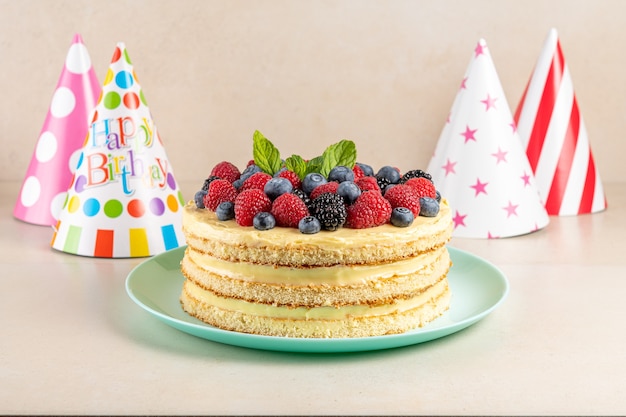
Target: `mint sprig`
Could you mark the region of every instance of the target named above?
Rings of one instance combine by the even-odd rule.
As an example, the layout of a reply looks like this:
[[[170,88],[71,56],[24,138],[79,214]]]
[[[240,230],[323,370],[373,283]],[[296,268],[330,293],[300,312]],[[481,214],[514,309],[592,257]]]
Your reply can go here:
[[[281,169],[282,163],[278,149],[260,132],[256,130],[253,135],[253,157],[256,165],[264,172],[273,175]]]
[[[345,166],[352,169],[356,162],[356,148],[354,142],[347,140],[341,140],[341,141],[328,147],[324,152],[322,156],[323,161],[320,173],[326,177],[335,166]]]

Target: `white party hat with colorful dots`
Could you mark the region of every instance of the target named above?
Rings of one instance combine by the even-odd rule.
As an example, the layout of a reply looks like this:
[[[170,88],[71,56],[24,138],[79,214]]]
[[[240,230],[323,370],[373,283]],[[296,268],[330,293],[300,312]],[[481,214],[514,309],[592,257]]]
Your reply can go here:
[[[88,124],[97,102],[101,89],[91,62],[89,54],[80,35],[76,33],[66,56],[65,62],[43,125],[14,209],[14,217],[28,223],[51,226],[55,225],[67,193],[67,187],[72,177],[83,142],[87,133]]]
[[[539,197],[532,171],[518,135],[517,130],[497,73],[485,41],[481,38],[476,46],[471,60],[457,94],[447,121],[442,131],[434,154],[427,168],[438,190],[449,202],[452,209],[454,225],[453,236],[476,238],[500,238],[520,235],[541,229],[549,223],[549,217]]]
[[[524,145],[542,199],[549,215],[573,215],[593,213],[606,210],[607,204],[599,171],[595,165],[586,129],[574,90],[572,78],[563,53],[556,29],[551,29],[545,41],[544,46],[514,116],[520,137]]]
[[[97,104],[68,192],[67,198],[60,213],[51,244],[54,249],[77,255],[110,258],[141,257],[154,255],[184,245],[181,211],[184,201],[165,151],[164,147],[124,44],[118,43],[104,81],[101,96]]]

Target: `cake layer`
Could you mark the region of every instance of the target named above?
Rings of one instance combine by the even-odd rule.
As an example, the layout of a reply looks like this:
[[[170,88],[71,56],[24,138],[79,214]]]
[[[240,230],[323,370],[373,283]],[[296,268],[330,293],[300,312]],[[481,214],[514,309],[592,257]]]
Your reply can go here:
[[[273,336],[322,338],[337,337],[364,337],[400,333],[420,327],[436,318],[449,308],[450,294],[447,280],[443,279],[417,295],[408,299],[397,300],[386,305],[370,306],[365,304],[340,307],[332,307],[326,306],[310,308],[300,307],[296,308],[255,303],[221,296],[200,287],[190,280],[185,281],[181,298],[182,307],[191,315],[211,325],[228,330]]]
[[[321,266],[371,264],[386,263],[416,256],[444,246],[450,240],[452,232],[451,212],[447,201],[442,200],[438,217],[416,217],[411,226],[402,228],[387,224],[377,227],[365,229],[341,228],[332,232],[323,232],[312,235],[303,234],[296,229],[279,227],[269,230],[259,231],[252,227],[241,227],[234,221],[219,221],[214,212],[196,208],[192,201],[184,207],[183,218],[183,229],[188,246],[199,252],[221,259],[236,262],[245,262],[257,264],[278,265],[297,267],[302,266]]]
[[[335,266],[310,268],[297,268],[224,261],[196,251],[188,247],[181,264],[182,273],[198,286],[223,296],[259,303],[292,306],[340,306],[350,304],[383,304],[401,298],[410,298],[445,278],[451,262],[447,249],[443,247],[415,257],[396,262],[375,265]]]

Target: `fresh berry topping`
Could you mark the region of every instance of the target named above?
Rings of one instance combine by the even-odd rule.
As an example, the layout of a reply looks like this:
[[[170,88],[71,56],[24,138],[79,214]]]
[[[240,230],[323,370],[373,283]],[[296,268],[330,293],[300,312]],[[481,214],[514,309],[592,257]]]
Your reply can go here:
[[[279,177],[288,179],[291,183],[293,187],[293,189],[297,189],[302,187],[302,182],[296,173],[292,171],[288,170],[282,170],[277,174],[278,176]]]
[[[376,178],[371,176],[366,176],[355,181],[355,182],[359,187],[362,191],[375,191],[380,192],[380,189],[377,182]]]
[[[375,177],[380,193],[384,193],[384,190],[390,185],[395,185],[390,182],[386,177],[382,176],[380,176]]]
[[[204,201],[204,197],[208,194],[207,190],[200,190],[194,194],[194,201],[195,203],[197,208],[201,209],[205,208]]]
[[[379,226],[389,222],[392,210],[390,203],[378,192],[368,191],[363,193],[352,205],[347,207],[347,218],[345,226],[350,228],[361,229]]]
[[[260,167],[253,163],[254,164],[247,165],[247,166],[241,174],[239,180],[245,181],[248,178],[254,174],[262,171]]]
[[[354,172],[349,168],[345,166],[340,165],[333,167],[330,171],[328,175],[328,181],[334,181],[340,183],[344,181],[354,181]]]
[[[324,193],[336,193],[338,189],[339,185],[339,183],[332,181],[334,182],[328,182],[318,186],[310,193],[310,199],[313,200],[319,196]]]
[[[238,179],[241,174],[239,170],[235,165],[231,163],[226,161],[222,161],[215,166],[213,168],[210,175],[212,176],[216,176],[229,182],[232,183]]]
[[[397,207],[392,210],[392,212],[390,220],[391,224],[397,227],[406,227],[410,226],[413,222],[415,217],[412,211],[405,207]]]
[[[306,234],[313,234],[317,233],[321,231],[321,223],[316,217],[312,216],[307,216],[302,218],[298,224],[298,228],[301,233]]]
[[[233,202],[237,196],[238,193],[235,187],[228,181],[224,179],[219,179],[211,182],[209,186],[207,194],[204,198],[204,207],[212,211],[215,211],[220,203],[227,201]]]
[[[420,197],[429,197],[435,199],[436,197],[436,190],[434,185],[431,181],[424,177],[417,177],[419,178],[414,178],[407,180],[406,185],[411,187],[415,189]]]
[[[274,217],[271,213],[267,212],[259,212],[254,216],[253,221],[253,225],[255,229],[260,230],[270,230],[276,226],[276,221]]]
[[[311,201],[310,197],[305,194],[303,190],[298,188],[293,190],[292,193],[301,199],[307,207],[310,205]]]
[[[293,193],[286,193],[276,198],[272,205],[271,212],[275,218],[278,226],[283,227],[290,227],[297,228],[301,219],[309,215],[309,211],[303,200]]]
[[[240,226],[252,226],[254,217],[257,213],[270,211],[272,203],[262,190],[256,189],[249,189],[251,190],[246,190],[239,193],[234,201],[235,219]]]
[[[414,216],[418,216],[420,213],[420,197],[415,189],[405,184],[398,184],[387,190],[384,196],[389,202],[392,208],[403,207],[410,209]]]
[[[376,174],[376,178],[384,178],[388,180],[388,183],[395,184],[399,182],[400,178],[400,174],[398,169],[394,167],[390,166],[382,166]]]
[[[440,190],[436,190],[436,196],[435,198],[438,203],[442,202],[441,201],[441,195],[439,191]]]
[[[253,189],[264,190],[266,183],[273,177],[266,173],[262,172],[258,172],[253,174],[243,182],[243,184],[240,189],[240,192],[246,190]]]
[[[432,176],[428,173],[424,171],[419,169],[414,169],[416,170],[411,170],[407,172],[401,177],[400,182],[401,183],[406,183],[409,179],[422,177],[432,181]]]
[[[362,192],[356,183],[352,181],[344,181],[339,184],[337,188],[336,193],[343,197],[345,204],[349,205],[353,203],[360,196]]]
[[[359,164],[355,164],[353,168],[352,169],[354,177],[354,181],[355,181],[365,176],[366,176],[363,171]]]
[[[309,208],[311,214],[319,220],[323,229],[331,231],[343,226],[346,220],[346,208],[342,197],[334,193],[324,193],[314,199],[313,199]]]
[[[356,165],[357,166],[359,167],[365,176],[374,176],[374,172],[372,167],[370,165],[362,163],[357,162]]]
[[[302,188],[304,192],[309,196],[313,190],[318,186],[327,182],[327,179],[322,175],[318,173],[308,173],[304,178],[302,182]]]
[[[220,178],[216,176],[210,176],[206,179],[205,180],[201,189],[206,191],[207,189],[208,191],[209,184],[213,181]]]
[[[265,194],[273,201],[274,200],[281,195],[287,193],[291,193],[293,187],[290,181],[286,178],[276,177],[272,178],[265,184],[264,189]]]
[[[429,197],[422,197],[418,200],[420,201],[421,209],[419,213],[420,216],[429,217],[436,217],[439,212],[440,206],[436,199]]]
[[[221,221],[225,221],[230,220],[235,218],[234,206],[233,202],[227,201],[229,202],[223,202],[219,204],[215,211],[217,218]]]

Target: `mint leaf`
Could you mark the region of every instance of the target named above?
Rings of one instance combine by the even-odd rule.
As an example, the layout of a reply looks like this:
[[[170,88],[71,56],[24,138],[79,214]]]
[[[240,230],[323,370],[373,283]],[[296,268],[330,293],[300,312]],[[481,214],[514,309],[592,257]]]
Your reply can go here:
[[[320,173],[322,168],[324,159],[321,155],[312,159],[307,162],[306,173],[305,175],[309,173]]]
[[[255,164],[264,172],[273,175],[280,170],[282,163],[278,149],[260,132],[256,130],[253,135],[253,156]]]
[[[307,164],[301,156],[297,155],[292,155],[285,160],[285,165],[287,169],[292,171],[296,173],[301,180],[306,176],[307,172]]]
[[[328,147],[322,155],[323,161],[320,173],[326,177],[327,177],[332,168],[339,166],[345,166],[349,168],[353,168],[356,161],[356,147],[353,141],[346,140],[341,140],[341,141]]]

